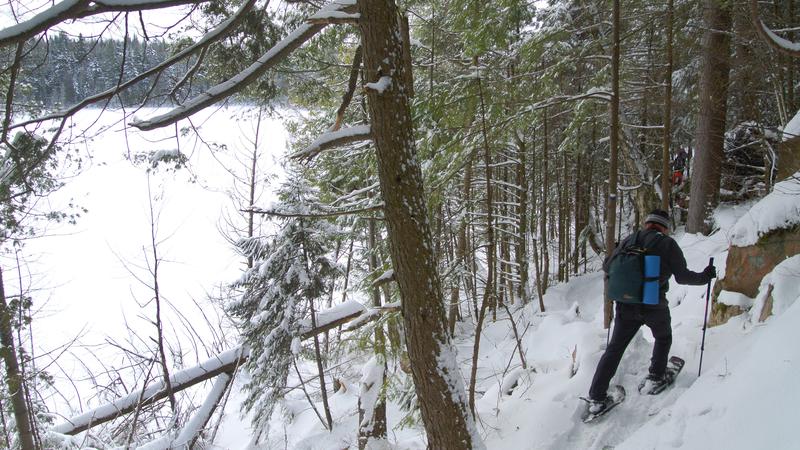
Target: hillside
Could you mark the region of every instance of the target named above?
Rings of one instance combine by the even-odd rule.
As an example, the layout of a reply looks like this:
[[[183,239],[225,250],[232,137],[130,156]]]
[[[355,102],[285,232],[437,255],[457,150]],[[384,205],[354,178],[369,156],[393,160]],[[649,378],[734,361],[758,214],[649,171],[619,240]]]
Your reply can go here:
[[[795,449],[793,408],[800,400],[796,377],[800,352],[792,343],[799,339],[800,306],[793,302],[800,294],[800,257],[794,257],[779,265],[770,276],[776,284],[777,301],[787,306],[785,312],[761,324],[748,315],[738,316],[725,325],[707,329],[702,375],[698,376],[706,286],[680,286],[672,282],[668,297],[673,312],[673,354],[682,356],[688,362],[674,387],[657,397],[646,397],[635,392],[639,381],[646,375],[652,339],[648,331],[641,331],[629,348],[613,382],[628,388],[628,399],[600,422],[586,425],[579,418],[593,371],[605,345],[606,334],[602,327],[602,275],[596,271],[551,288],[545,297],[546,313],[535,311],[533,305],[515,310],[514,319],[522,338],[528,371],[522,370],[510,321],[502,315],[485,329],[480,360],[478,391],[483,393],[477,404],[480,429],[488,449],[543,449],[552,450],[583,449],[718,449]],[[356,442],[357,379],[349,379],[350,386],[331,397],[336,426],[330,434],[301,400],[288,402],[294,419],[285,424],[278,423],[288,416],[274,417],[272,448],[321,449],[344,448]],[[687,234],[680,230],[674,236],[684,250],[690,269],[701,270],[712,255],[722,277],[729,231],[748,208],[718,208],[717,221],[723,226],[710,237]],[[241,448],[246,445],[248,423],[237,418],[235,401],[230,403],[217,448]],[[419,426],[391,431],[387,446],[371,448],[425,449],[423,430]],[[465,378],[469,373],[473,338],[467,326],[460,329],[459,359]],[[390,430],[403,415],[395,401],[389,408]],[[509,396],[500,392],[513,385],[518,382]]]

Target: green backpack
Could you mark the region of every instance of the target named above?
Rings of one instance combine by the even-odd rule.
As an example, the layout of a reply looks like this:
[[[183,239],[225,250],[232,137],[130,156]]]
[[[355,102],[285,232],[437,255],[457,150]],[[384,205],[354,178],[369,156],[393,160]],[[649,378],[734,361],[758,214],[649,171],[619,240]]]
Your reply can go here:
[[[639,244],[639,231],[630,242],[613,256],[608,269],[608,296],[610,300],[621,303],[634,304],[647,304],[654,305],[659,303],[659,291],[660,257],[649,253],[649,249]],[[653,243],[653,247],[660,242],[663,236],[659,236]]]

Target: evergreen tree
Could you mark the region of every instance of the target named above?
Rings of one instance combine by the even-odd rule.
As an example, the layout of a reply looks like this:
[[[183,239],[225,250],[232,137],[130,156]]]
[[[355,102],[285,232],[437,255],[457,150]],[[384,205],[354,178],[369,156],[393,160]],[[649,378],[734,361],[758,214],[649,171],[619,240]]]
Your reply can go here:
[[[247,365],[251,378],[246,387],[247,397],[244,403],[245,410],[254,412],[254,425],[260,433],[267,429],[269,419],[277,401],[283,397],[289,370],[299,349],[299,323],[324,296],[330,280],[338,271],[329,257],[329,245],[336,230],[325,220],[303,216],[316,194],[297,171],[290,171],[288,179],[278,190],[280,212],[291,217],[278,219],[278,230],[274,236],[246,238],[240,239],[238,246],[243,255],[254,260],[254,266],[246,270],[235,286],[245,290],[241,297],[227,307],[234,317],[238,319],[244,341],[249,346],[250,358]]]

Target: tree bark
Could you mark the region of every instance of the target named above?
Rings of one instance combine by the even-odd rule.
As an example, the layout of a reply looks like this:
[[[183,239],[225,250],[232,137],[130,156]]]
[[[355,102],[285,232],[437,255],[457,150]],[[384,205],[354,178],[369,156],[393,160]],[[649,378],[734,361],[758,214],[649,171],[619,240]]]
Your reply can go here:
[[[662,152],[661,189],[662,193],[661,204],[661,209],[668,212],[670,207],[671,187],[671,179],[670,162],[672,106],[672,77],[673,55],[672,47],[673,35],[673,0],[668,0],[667,4],[666,19],[666,59],[664,100],[663,143]]]
[[[371,419],[368,424],[363,424],[365,413],[361,406],[361,402],[359,398],[359,449],[364,450],[367,446],[370,439],[385,439],[387,435],[387,428],[386,405],[385,397],[380,396],[374,405]],[[378,271],[377,245],[377,229],[375,219],[369,219],[368,234],[369,254],[368,261],[371,274]],[[376,355],[380,355],[380,359],[384,365],[383,377],[380,382],[382,387],[385,383],[386,365],[385,356],[386,352],[384,331],[382,325],[375,328],[374,345],[373,349]],[[374,285],[370,290],[372,301],[372,306],[377,308],[381,306],[380,288]]]
[[[606,231],[605,235],[606,245],[606,255],[611,255],[615,247],[614,235],[616,226],[617,191],[618,177],[619,120],[619,103],[620,95],[619,78],[620,56],[620,0],[613,0],[612,77],[612,97],[610,105],[610,149],[608,194],[606,206]],[[613,313],[611,301],[607,297],[607,281],[604,285],[604,328],[609,329]]]
[[[390,77],[386,90],[367,88],[368,107],[373,138],[377,154],[379,179],[385,206],[384,210],[393,264],[399,288],[409,356],[423,423],[428,437],[428,447],[434,449],[459,449],[484,448],[467,408],[464,385],[455,356],[455,350],[447,330],[442,291],[433,248],[433,241],[425,201],[421,170],[417,157],[407,88],[404,83],[411,68],[404,65],[401,35],[397,22],[398,10],[393,0],[359,0],[360,26],[364,48],[365,79],[375,83],[383,77]]]
[[[704,20],[706,24],[706,30],[703,41],[703,65],[700,82],[700,106],[696,138],[695,165],[691,186],[691,194],[686,231],[692,233],[701,233],[706,234],[710,232],[712,215],[713,210],[718,204],[725,131],[730,60],[730,37],[728,32],[731,28],[731,12],[729,3],[718,0],[704,0]]]
[[[20,445],[22,450],[35,450],[35,446],[29,412],[23,386],[24,381],[20,371],[13,334],[11,317],[12,313],[9,309],[6,299],[2,274],[2,269],[0,269],[0,342],[3,348],[0,350],[5,364],[7,388],[10,396]]]

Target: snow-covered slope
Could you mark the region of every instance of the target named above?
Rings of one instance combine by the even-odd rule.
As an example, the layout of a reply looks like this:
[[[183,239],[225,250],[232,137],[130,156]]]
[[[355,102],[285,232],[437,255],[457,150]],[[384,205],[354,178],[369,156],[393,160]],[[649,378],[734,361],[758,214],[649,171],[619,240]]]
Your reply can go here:
[[[800,256],[787,260],[766,277],[760,297],[754,300],[753,314],[736,317],[727,324],[707,330],[702,373],[698,377],[706,286],[681,286],[672,281],[669,296],[673,321],[673,354],[683,357],[688,363],[672,388],[657,396],[643,396],[635,388],[646,374],[653,340],[646,327],[632,342],[612,382],[627,387],[628,399],[598,423],[584,424],[578,418],[585,404],[578,397],[586,395],[595,368],[606,342],[607,333],[602,327],[602,274],[594,272],[550,288],[544,300],[547,312],[539,312],[536,303],[515,309],[513,319],[521,336],[527,370],[523,370],[509,318],[503,311],[484,331],[478,375],[478,426],[489,449],[505,450],[534,449],[561,450],[584,449],[800,449],[793,427],[797,421],[795,406],[800,403],[800,351],[795,344],[800,340],[800,304]],[[285,416],[277,417],[273,434],[277,448],[316,449],[342,448],[356,444],[357,379],[352,380],[353,385],[335,394],[331,400],[336,426],[333,433],[325,431],[306,403],[289,401],[291,422]],[[679,232],[674,236],[683,249],[691,270],[701,271],[712,255],[722,276],[731,228],[749,208],[739,207],[717,211],[717,221],[721,230],[709,237]],[[373,448],[425,449],[424,433],[421,427],[400,428],[396,425],[403,416],[397,404],[389,404],[389,442]],[[473,338],[470,324],[459,328],[459,357],[465,377],[469,374]],[[774,284],[775,316],[760,324],[757,319],[768,282]],[[240,448],[242,423],[229,419],[224,427],[239,435],[222,432],[222,448]],[[503,393],[517,382],[510,395]]]

